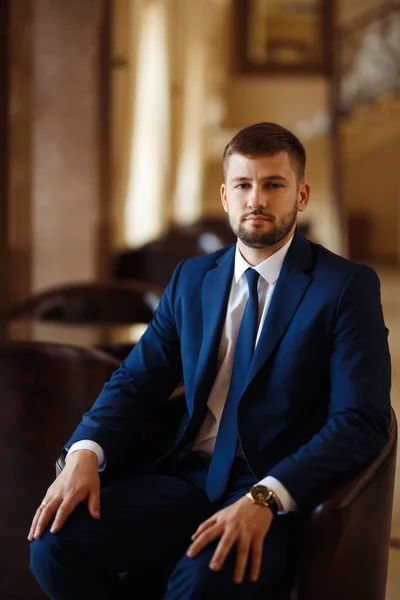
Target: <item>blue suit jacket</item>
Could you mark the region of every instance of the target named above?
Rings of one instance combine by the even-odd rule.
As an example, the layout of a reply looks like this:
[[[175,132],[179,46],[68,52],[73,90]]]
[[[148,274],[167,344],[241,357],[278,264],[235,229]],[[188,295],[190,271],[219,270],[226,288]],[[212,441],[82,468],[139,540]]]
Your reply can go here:
[[[244,454],[258,479],[270,474],[283,483],[301,508],[307,506],[324,487],[334,482],[337,477],[372,459],[387,441],[390,417],[390,358],[380,299],[380,283],[374,271],[338,256],[308,240],[297,230],[283,265],[238,408],[239,431]],[[132,440],[144,422],[153,415],[182,379],[185,385],[186,411],[166,457],[174,457],[193,440],[205,416],[207,399],[215,377],[218,351],[233,274],[235,245],[212,254],[183,261],[176,269],[151,323],[139,342],[111,378],[90,411],[86,413],[68,445],[80,439],[92,439],[102,446],[109,461],[116,461],[128,451]]]

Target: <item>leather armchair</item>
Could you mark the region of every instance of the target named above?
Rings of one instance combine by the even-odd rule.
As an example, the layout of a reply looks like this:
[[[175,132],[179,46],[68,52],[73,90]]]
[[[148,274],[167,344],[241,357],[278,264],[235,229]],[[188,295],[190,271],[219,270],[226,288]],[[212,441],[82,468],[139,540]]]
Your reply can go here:
[[[163,289],[147,282],[131,280],[132,281],[121,281],[73,283],[41,291],[28,298],[20,304],[12,308],[8,316],[9,336],[16,339],[55,340],[66,340],[80,345],[95,344],[97,348],[111,354],[120,361],[126,357],[139,337],[132,333],[130,326],[136,324],[142,325],[150,322],[163,293]],[[73,326],[67,328],[67,324]]]
[[[374,461],[343,480],[318,503],[310,515],[306,548],[299,572],[298,591],[292,596],[293,600],[385,600],[395,473],[397,441],[397,425],[395,413],[392,409],[389,437],[388,442]]]
[[[51,462],[59,450],[60,444],[70,436],[81,416],[92,404],[100,392],[104,384],[120,364],[110,356],[97,350],[57,344],[33,342],[5,342],[0,344],[0,449],[1,471],[0,504],[0,599],[5,600],[45,600],[45,596],[29,571],[29,545],[26,538],[34,513],[54,475]]]
[[[73,283],[42,291],[30,297],[12,309],[8,316],[9,321],[16,319],[29,319],[76,324],[110,324],[119,325],[150,322],[153,316],[154,311],[163,293],[163,289],[147,282],[131,280],[123,282],[114,281],[106,282]]]

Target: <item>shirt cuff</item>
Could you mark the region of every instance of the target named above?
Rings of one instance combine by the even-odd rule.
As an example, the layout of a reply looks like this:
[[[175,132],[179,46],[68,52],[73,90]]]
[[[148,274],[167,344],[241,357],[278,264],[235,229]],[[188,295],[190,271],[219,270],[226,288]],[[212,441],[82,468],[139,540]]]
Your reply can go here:
[[[105,467],[106,463],[104,452],[100,445],[98,443],[91,440],[82,440],[71,445],[66,456],[65,461],[67,461],[69,455],[76,451],[81,450],[89,450],[93,452],[97,455],[98,463],[98,468],[99,472],[103,471]]]
[[[267,476],[258,483],[258,485],[263,485],[267,487],[273,491],[279,499],[282,505],[283,509],[279,514],[285,514],[292,511],[296,510],[297,506],[294,500],[288,491],[280,481],[275,478],[271,476]]]

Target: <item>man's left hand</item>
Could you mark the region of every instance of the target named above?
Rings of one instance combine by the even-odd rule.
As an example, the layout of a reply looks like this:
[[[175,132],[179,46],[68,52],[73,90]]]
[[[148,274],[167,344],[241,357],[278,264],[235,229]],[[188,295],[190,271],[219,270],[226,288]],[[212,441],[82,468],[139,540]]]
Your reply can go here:
[[[249,557],[251,557],[250,579],[255,582],[259,577],[261,566],[264,540],[270,528],[273,516],[270,509],[259,505],[253,504],[247,497],[243,497],[231,505],[223,509],[201,524],[192,537],[193,542],[186,553],[189,558],[193,558],[197,555],[211,542],[217,538],[221,538],[215,551],[209,566],[211,570],[216,571],[221,569],[228,554],[236,542],[237,544],[237,554],[233,580],[237,583],[242,583]]]

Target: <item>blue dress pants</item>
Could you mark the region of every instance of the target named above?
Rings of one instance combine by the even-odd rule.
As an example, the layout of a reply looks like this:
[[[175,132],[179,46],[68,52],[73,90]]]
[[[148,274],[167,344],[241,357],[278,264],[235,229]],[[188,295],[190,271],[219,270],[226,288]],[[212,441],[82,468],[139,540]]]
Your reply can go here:
[[[104,486],[101,490],[101,520],[94,520],[89,514],[85,503],[78,505],[57,534],[51,534],[48,527],[42,538],[31,543],[31,570],[47,596],[53,600],[117,600],[121,598],[157,598],[167,600],[211,600],[223,598],[246,600],[253,597],[268,600],[281,599],[292,587],[303,536],[303,522],[297,513],[276,517],[265,540],[261,574],[258,582],[250,582],[247,574],[242,584],[234,584],[235,548],[231,551],[221,571],[213,573],[208,566],[218,541],[209,545],[195,559],[189,559],[185,553],[191,542],[191,536],[200,523],[222,508],[234,502],[246,493],[255,480],[244,459],[236,459],[225,496],[212,505],[204,492],[209,459],[195,457],[183,462],[172,472],[156,472],[141,474]],[[137,577],[137,593],[126,594],[119,574],[130,572],[130,579]]]

